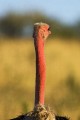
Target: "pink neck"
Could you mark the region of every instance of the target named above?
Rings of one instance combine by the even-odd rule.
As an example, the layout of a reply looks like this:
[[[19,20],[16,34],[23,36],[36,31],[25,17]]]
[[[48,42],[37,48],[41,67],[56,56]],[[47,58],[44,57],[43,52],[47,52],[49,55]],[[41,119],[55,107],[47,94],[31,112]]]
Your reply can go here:
[[[44,46],[43,42],[44,42],[42,37],[37,37],[35,41],[34,39],[35,44],[34,42],[35,46],[36,58],[36,78],[35,93],[35,105],[39,104],[44,105],[44,96],[45,82],[45,65],[44,50]]]

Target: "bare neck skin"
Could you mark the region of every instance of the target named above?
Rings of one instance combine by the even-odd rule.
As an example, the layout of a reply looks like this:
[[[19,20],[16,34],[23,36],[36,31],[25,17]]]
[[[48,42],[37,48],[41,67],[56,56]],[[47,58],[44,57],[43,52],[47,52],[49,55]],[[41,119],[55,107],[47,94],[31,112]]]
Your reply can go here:
[[[35,92],[35,106],[39,104],[42,105],[44,105],[44,100],[45,86],[46,72],[45,58],[44,55],[44,44],[45,40],[48,36],[50,33],[49,29],[48,31],[49,26],[46,24],[42,23],[38,23],[37,25],[36,23],[36,26],[34,30],[34,36],[33,34],[34,40],[35,51],[36,57],[36,77]]]
[[[35,105],[40,104],[42,104],[43,106],[44,102],[44,97],[45,85],[46,71],[45,61],[44,52],[44,45],[43,41],[44,41],[42,37],[41,36],[37,36],[35,46],[36,60],[36,79],[35,94]]]

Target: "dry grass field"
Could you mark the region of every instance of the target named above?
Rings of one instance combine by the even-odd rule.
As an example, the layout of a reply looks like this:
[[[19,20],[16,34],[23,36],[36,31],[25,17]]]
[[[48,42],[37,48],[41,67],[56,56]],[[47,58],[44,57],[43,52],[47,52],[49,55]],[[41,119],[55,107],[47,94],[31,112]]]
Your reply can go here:
[[[35,54],[33,40],[28,40],[24,39],[18,40],[9,39],[5,40],[1,38],[0,43],[0,120],[5,120],[10,118],[17,117],[16,116],[29,111],[33,109],[34,105],[34,96],[35,76]],[[73,120],[80,120],[80,43],[75,40],[71,41],[67,40],[69,41],[63,40],[56,39],[52,40],[48,40],[46,43],[45,47],[46,67],[46,73],[47,73],[46,77],[45,106],[49,105],[51,108],[55,110],[55,112],[65,116],[65,115],[69,117]]]

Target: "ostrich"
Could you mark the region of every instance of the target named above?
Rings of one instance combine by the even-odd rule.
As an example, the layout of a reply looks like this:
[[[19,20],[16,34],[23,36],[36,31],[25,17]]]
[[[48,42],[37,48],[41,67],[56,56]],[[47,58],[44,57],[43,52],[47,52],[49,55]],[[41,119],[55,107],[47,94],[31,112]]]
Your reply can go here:
[[[22,115],[21,115],[16,118],[10,119],[13,120],[68,120],[68,118],[66,117],[58,116],[56,115],[48,109],[45,108],[44,103],[45,84],[46,72],[45,58],[44,55],[44,47],[45,41],[50,34],[51,34],[50,27],[48,24],[44,23],[40,23],[42,22],[39,23],[35,23],[34,25],[34,29],[33,33],[34,43],[36,58],[36,77],[35,92],[35,98],[34,109],[30,112],[26,114]]]
[[[50,30],[48,29],[50,28],[49,25],[42,23],[37,23],[35,24],[34,25],[34,33],[33,34],[34,42],[36,57],[36,78],[35,93],[35,106],[38,105],[44,106],[44,96],[45,82],[46,72],[45,74],[46,68],[44,54],[44,45],[45,41],[49,35],[50,34],[51,34]]]

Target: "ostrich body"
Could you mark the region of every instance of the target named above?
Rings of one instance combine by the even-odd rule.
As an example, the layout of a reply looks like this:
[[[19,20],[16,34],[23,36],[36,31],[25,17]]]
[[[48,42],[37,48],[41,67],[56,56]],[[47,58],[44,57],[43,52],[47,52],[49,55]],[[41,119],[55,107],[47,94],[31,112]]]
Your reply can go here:
[[[30,112],[26,114],[19,116],[16,118],[10,119],[13,120],[68,120],[68,118],[59,116],[57,116],[52,112],[44,107],[44,99],[45,87],[46,71],[45,59],[44,54],[44,47],[45,41],[49,35],[50,34],[51,34],[50,28],[48,24],[44,23],[37,23],[35,24],[34,25],[33,37],[34,39],[34,44],[36,56],[36,77],[35,92],[35,100],[34,109]]]

